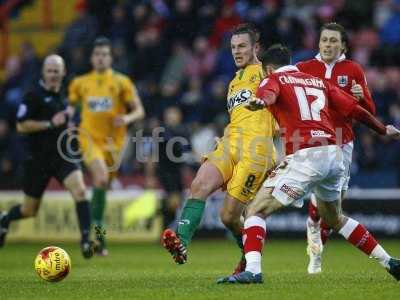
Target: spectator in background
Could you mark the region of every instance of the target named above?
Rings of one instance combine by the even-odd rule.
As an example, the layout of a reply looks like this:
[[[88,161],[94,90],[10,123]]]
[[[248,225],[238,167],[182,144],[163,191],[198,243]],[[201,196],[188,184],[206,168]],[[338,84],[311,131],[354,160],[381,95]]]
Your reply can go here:
[[[199,28],[192,0],[177,0],[173,1],[174,5],[171,16],[167,22],[166,31],[166,40],[174,40],[178,39],[186,42],[186,44],[191,44],[194,38],[197,34]]]
[[[167,108],[171,106],[179,106],[181,96],[182,92],[182,86],[180,82],[175,80],[169,80],[164,83],[162,83],[161,88],[161,95],[160,99],[157,100],[157,110],[156,114],[161,120],[163,113],[163,111]]]
[[[75,10],[78,17],[66,28],[63,40],[63,42],[60,47],[60,51],[64,54],[68,54],[68,50],[72,48],[77,46],[81,46],[85,48],[88,48],[97,35],[99,31],[99,25],[97,19],[93,16],[88,14],[86,1],[79,0],[76,5]]]
[[[2,87],[0,96],[6,104],[10,110],[11,117],[16,115],[17,107],[19,106],[24,91],[21,85],[23,81],[23,76],[21,60],[18,56],[12,56],[6,61],[5,68],[5,79]]]
[[[178,106],[172,106],[164,109],[162,128],[163,126],[164,131],[161,136],[163,140],[159,145],[159,160],[157,164],[156,171],[157,176],[165,192],[165,197],[162,201],[163,224],[165,228],[176,228],[178,224],[174,224],[176,213],[182,202],[183,182],[182,173],[182,169],[185,159],[184,154],[187,149],[188,145],[182,143],[183,139],[188,140],[188,133],[185,126],[182,125],[183,115],[182,117],[182,112]]]
[[[136,50],[133,54],[133,66],[130,75],[134,77],[137,81],[146,80],[150,78],[154,78],[155,75],[158,80],[160,76],[161,71],[167,58],[167,53],[164,45],[161,40],[160,33],[158,29],[154,27],[149,27],[138,32],[135,37]]]
[[[214,78],[211,82],[206,95],[203,100],[202,110],[201,114],[202,116],[201,120],[203,124],[214,123],[215,119],[225,118],[227,124],[229,119],[228,114],[226,111],[226,92],[229,82],[229,78],[223,76],[219,76]],[[224,134],[221,132],[221,136]]]
[[[86,51],[84,47],[80,46],[75,46],[70,49],[69,48],[69,53],[66,65],[68,76],[68,81],[78,75],[81,75],[89,70],[90,67],[87,59],[86,58]]]
[[[113,68],[117,71],[125,74],[129,74],[131,65],[130,57],[127,53],[125,44],[122,40],[118,40],[114,42],[113,51]]]
[[[199,113],[199,107],[201,107],[205,104],[202,103],[204,96],[202,86],[202,82],[201,78],[197,77],[192,77],[188,79],[187,87],[187,91],[183,93],[183,94],[180,100],[180,106],[183,112],[185,122],[199,122],[201,119],[201,113]]]
[[[214,23],[217,17],[218,11],[218,0],[204,0],[206,1],[201,1],[201,5],[197,8],[198,30],[198,34],[208,36],[212,33],[214,25]]]
[[[230,43],[230,42],[229,38],[225,38],[222,42],[222,44],[217,53],[215,67],[213,74],[215,76],[222,76],[230,78],[234,78],[233,77],[236,71],[233,58],[231,54]]]
[[[35,49],[30,41],[26,41],[21,44],[20,56],[21,62],[21,70],[23,70],[23,79],[21,85],[23,90],[27,90],[31,86],[33,82],[39,79],[41,67],[40,66],[40,62]]]
[[[189,57],[186,66],[186,74],[192,77],[203,77],[207,80],[214,68],[216,59],[216,53],[215,48],[210,46],[208,40],[205,36],[199,36],[194,39],[193,45],[193,52]]]
[[[188,63],[191,55],[189,50],[186,46],[183,41],[177,40],[172,43],[172,52],[166,63],[165,67],[162,73],[160,82],[161,86],[170,81],[176,81],[180,83],[183,82],[185,76],[185,72],[188,67]]]
[[[223,41],[229,36],[231,32],[241,21],[240,17],[236,14],[234,6],[235,2],[234,0],[224,0],[223,2],[224,4],[222,8],[221,15],[217,19],[214,25],[214,30],[210,38],[210,44],[215,47],[219,47]]]
[[[380,32],[381,39],[383,43],[388,45],[395,46],[399,46],[400,44],[400,1],[398,0],[393,0],[392,3],[392,11],[391,9],[392,14],[391,15],[383,25],[383,26]]]
[[[130,32],[129,23],[127,19],[126,8],[123,4],[119,4],[112,8],[110,26],[108,29],[108,34],[107,34],[112,42],[117,41],[126,45],[128,41]]]

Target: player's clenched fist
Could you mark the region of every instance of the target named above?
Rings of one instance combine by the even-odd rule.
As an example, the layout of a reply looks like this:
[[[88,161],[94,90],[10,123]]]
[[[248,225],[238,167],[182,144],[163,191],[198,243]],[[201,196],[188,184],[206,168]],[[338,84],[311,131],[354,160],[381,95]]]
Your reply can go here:
[[[248,109],[253,111],[265,108],[265,104],[264,101],[256,97],[251,97],[245,105]]]
[[[362,100],[364,98],[364,94],[362,86],[359,84],[357,84],[355,80],[352,80],[352,84],[351,91],[352,95],[358,100]]]

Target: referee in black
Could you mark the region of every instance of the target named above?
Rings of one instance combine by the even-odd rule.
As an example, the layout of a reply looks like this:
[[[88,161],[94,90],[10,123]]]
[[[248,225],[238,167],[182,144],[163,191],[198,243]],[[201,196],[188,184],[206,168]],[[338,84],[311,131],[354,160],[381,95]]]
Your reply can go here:
[[[62,82],[65,75],[65,67],[63,59],[57,55],[50,55],[44,60],[42,71],[42,78],[34,88],[25,95],[17,114],[17,132],[26,136],[26,155],[23,165],[23,177],[22,181],[24,196],[24,202],[13,207],[6,213],[0,213],[0,248],[4,245],[10,222],[21,219],[35,216],[39,208],[43,194],[51,178],[55,177],[71,194],[75,201],[81,236],[81,249],[84,257],[89,258],[93,256],[94,250],[94,244],[89,239],[91,222],[90,204],[86,197],[86,188],[84,183],[82,171],[77,164],[68,159],[67,147],[65,143],[59,143],[59,139],[66,138],[67,126],[66,98],[62,90]]]

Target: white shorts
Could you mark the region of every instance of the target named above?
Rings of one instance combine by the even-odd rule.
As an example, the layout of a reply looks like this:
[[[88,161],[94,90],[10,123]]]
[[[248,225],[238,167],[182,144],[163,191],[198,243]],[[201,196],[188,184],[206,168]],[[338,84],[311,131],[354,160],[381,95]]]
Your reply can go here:
[[[350,142],[341,146],[343,154],[343,162],[345,169],[344,175],[342,179],[342,189],[343,191],[347,191],[349,187],[349,184],[351,171],[352,155],[354,147],[353,141]]]
[[[342,186],[345,168],[343,162],[343,155],[340,147],[336,145],[323,146],[302,149],[293,154],[286,157],[271,174],[264,183],[263,186],[267,188],[274,188],[272,194],[279,202],[286,206],[293,205],[299,207],[303,206],[303,200],[310,192],[314,192],[319,199],[326,201],[335,201],[340,199],[341,190]]]

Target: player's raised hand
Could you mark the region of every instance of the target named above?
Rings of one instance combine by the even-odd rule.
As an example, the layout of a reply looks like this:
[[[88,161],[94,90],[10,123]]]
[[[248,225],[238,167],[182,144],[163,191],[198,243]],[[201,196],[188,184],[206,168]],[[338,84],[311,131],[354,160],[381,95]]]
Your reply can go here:
[[[252,111],[260,110],[265,108],[265,102],[260,99],[256,97],[251,97],[245,105],[246,108]]]
[[[57,113],[52,117],[51,123],[53,124],[53,126],[58,127],[66,123],[67,119],[65,111],[61,111]]]
[[[400,130],[395,127],[396,126],[391,125],[387,125],[386,128],[386,135],[397,139],[400,139]]]
[[[356,83],[356,82],[353,78],[352,83],[351,92],[352,94],[358,101],[363,99],[364,98],[364,94],[363,89],[361,85]]]

